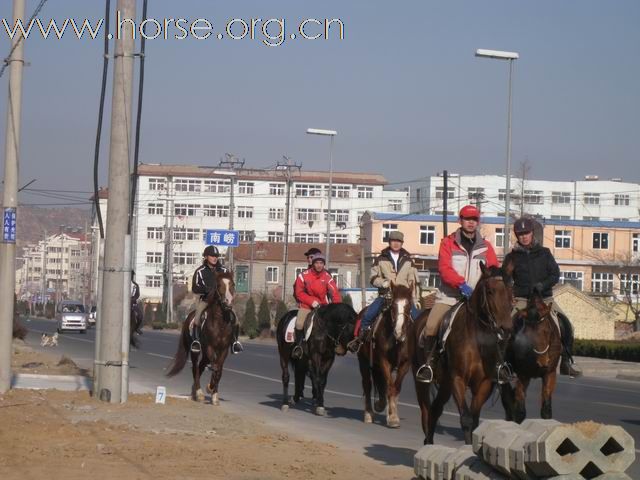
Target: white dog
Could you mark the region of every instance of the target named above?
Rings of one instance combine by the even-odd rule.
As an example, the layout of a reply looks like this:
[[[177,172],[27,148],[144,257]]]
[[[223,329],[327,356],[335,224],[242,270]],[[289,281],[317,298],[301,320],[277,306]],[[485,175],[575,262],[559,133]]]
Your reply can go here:
[[[58,334],[57,332],[52,335],[48,335],[44,333],[42,334],[41,341],[41,346],[45,347],[48,346],[53,347],[58,345]]]

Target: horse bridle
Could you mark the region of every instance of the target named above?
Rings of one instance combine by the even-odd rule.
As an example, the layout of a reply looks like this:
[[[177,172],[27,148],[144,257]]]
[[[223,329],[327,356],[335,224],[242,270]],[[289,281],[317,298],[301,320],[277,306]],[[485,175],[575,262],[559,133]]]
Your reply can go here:
[[[345,328],[350,325],[348,324],[350,323],[345,323],[340,330],[338,334],[337,338],[335,338],[327,332],[326,336],[331,340],[334,342],[334,350],[339,344],[340,346],[340,340],[345,331]]]
[[[541,317],[538,321],[534,322],[528,322],[528,318],[529,316],[527,311],[527,320],[525,320],[525,323],[529,323],[535,325],[539,325],[546,320],[546,321],[550,321],[551,317],[551,312],[549,309],[549,312]],[[534,347],[532,347],[532,351],[533,350],[535,354],[540,355],[540,356],[545,354],[549,351],[551,343],[550,340],[549,342],[544,350],[540,351],[539,351]]]
[[[478,315],[478,319],[482,326],[488,329],[492,332],[495,333],[500,341],[504,340],[504,332],[502,328],[498,327],[494,312],[492,310],[488,299],[486,287],[483,284],[481,291],[481,303],[482,311],[487,314],[487,321],[484,320],[482,315]],[[504,282],[504,279],[500,277],[493,277],[499,281]],[[468,301],[467,303],[467,308],[469,308]]]

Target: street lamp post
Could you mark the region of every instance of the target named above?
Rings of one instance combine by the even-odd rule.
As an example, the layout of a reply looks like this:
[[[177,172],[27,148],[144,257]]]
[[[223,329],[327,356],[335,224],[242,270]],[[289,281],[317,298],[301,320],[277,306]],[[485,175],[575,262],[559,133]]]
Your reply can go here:
[[[325,255],[327,268],[329,267],[330,257],[330,238],[331,216],[332,186],[333,188],[333,150],[334,138],[337,134],[338,131],[309,128],[307,130],[307,134],[315,135],[328,136],[331,138],[330,145],[330,160],[329,183],[327,206],[327,219],[326,236]]]
[[[518,52],[499,51],[482,49],[477,49],[475,55],[477,57],[501,60],[507,60],[509,64],[508,99],[508,115],[507,138],[507,154],[506,177],[505,208],[505,217],[503,241],[504,253],[505,257],[509,251],[510,235],[509,221],[510,211],[510,204],[511,194],[510,190],[511,160],[512,141],[511,138],[512,112],[512,85],[513,61],[519,58]]]

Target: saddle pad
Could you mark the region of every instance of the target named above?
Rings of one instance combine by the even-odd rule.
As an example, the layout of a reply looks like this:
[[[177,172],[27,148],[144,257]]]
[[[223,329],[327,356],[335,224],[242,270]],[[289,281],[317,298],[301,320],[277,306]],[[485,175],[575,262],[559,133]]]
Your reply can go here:
[[[285,332],[285,343],[295,343],[295,327],[297,316],[294,316],[288,323]],[[304,326],[305,334],[305,341],[309,339],[313,326],[313,313],[308,316]]]
[[[453,321],[456,315],[464,303],[465,302],[460,302],[447,312],[443,320],[440,331],[439,336],[441,340],[442,349],[444,349],[445,344],[448,337],[452,329]]]

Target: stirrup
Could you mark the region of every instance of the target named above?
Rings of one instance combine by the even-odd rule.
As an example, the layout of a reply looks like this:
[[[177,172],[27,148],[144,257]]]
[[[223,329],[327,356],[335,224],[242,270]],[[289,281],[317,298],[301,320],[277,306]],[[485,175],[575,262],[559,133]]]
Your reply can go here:
[[[419,367],[416,373],[415,380],[421,383],[426,383],[428,384],[433,382],[434,374],[433,369],[431,365],[426,363]]]
[[[362,346],[363,342],[360,338],[356,338],[352,340],[347,344],[347,349],[352,353],[357,354]]]
[[[231,353],[235,355],[236,354],[243,352],[244,349],[242,345],[239,341],[235,340],[231,347]]]
[[[513,377],[513,373],[511,367],[506,361],[496,366],[497,381],[498,385],[504,385],[510,382]],[[501,378],[503,374],[506,376],[506,380]]]
[[[298,360],[302,358],[303,354],[303,350],[301,345],[297,344],[296,344],[292,351],[291,356],[292,359]]]
[[[190,349],[192,353],[200,353],[201,351],[201,343],[197,339],[192,341]]]

